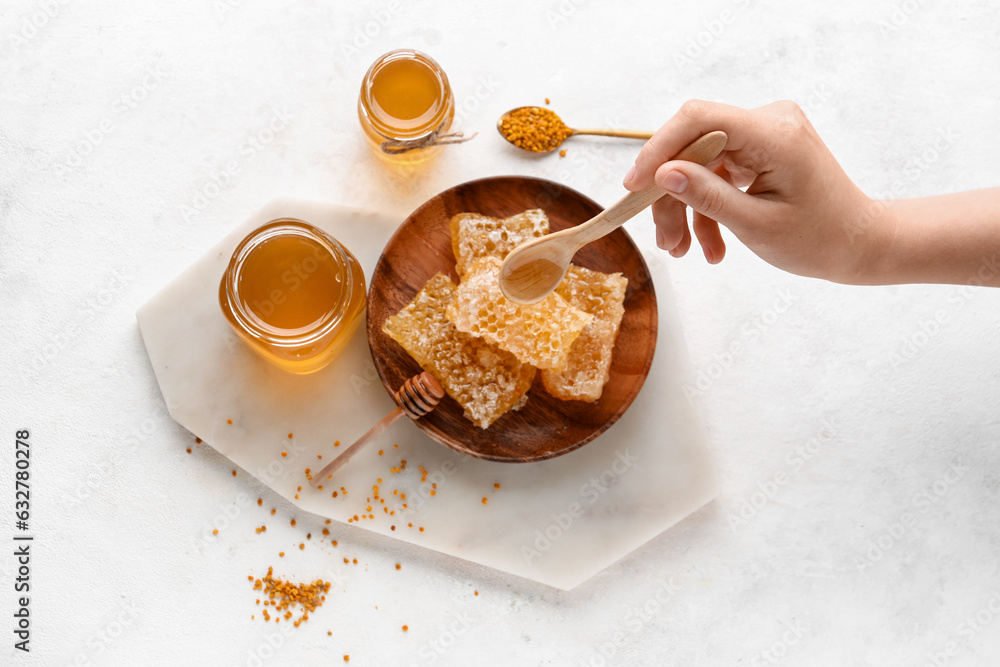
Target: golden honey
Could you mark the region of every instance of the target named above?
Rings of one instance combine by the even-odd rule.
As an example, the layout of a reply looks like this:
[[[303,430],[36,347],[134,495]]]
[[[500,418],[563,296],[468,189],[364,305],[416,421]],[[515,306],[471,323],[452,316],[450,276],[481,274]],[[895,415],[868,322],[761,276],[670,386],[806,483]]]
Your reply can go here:
[[[235,250],[220,284],[219,298],[223,313],[238,335],[260,355],[286,370],[296,373],[310,373],[319,370],[332,361],[343,348],[360,323],[365,306],[365,285],[363,272],[355,257],[336,240],[321,230],[301,220],[279,219],[268,223],[248,235]]]
[[[399,49],[383,55],[369,68],[362,83],[358,106],[359,119],[369,144],[375,153],[387,161],[398,164],[418,164],[429,160],[443,149],[439,136],[448,134],[454,118],[455,102],[448,78],[438,63],[422,52],[410,49]]]

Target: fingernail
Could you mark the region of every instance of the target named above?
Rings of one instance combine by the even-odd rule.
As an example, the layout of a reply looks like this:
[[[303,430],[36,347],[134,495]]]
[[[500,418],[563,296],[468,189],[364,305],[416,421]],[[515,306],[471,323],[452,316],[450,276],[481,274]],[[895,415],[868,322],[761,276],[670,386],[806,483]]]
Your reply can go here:
[[[669,192],[680,194],[684,192],[688,184],[688,179],[683,173],[676,171],[670,171],[658,185]]]
[[[714,258],[714,254],[708,246],[703,246],[704,255],[709,264],[715,264]]]
[[[662,230],[658,227],[656,227],[656,243],[659,248],[666,250],[664,246],[665,238]]]
[[[635,175],[636,169],[636,165],[633,165],[627,173],[623,180],[623,184],[626,188],[630,185]]]

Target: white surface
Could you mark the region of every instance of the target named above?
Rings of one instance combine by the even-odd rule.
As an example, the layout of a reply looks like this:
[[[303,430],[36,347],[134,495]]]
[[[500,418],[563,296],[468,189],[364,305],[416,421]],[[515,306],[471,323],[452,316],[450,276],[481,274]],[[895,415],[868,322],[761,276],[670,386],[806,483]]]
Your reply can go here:
[[[305,470],[318,471],[337,454],[335,439],[345,448],[396,406],[380,381],[371,379],[375,370],[363,325],[336,361],[315,374],[296,377],[264,361],[238,339],[219,311],[218,282],[239,241],[263,224],[287,216],[319,226],[354,252],[370,284],[375,265],[398,222],[382,215],[320,202],[285,198],[267,203],[139,309],[136,318],[170,416],[296,507],[349,525],[356,516],[361,528],[563,589],[569,590],[697,510],[718,493],[702,421],[686,399],[683,387],[687,369],[669,276],[662,263],[652,273],[658,304],[658,345],[647,381],[628,411],[609,430],[579,450],[545,462],[516,465],[473,459],[441,446],[405,420],[371,442],[318,491],[308,485]],[[199,536],[203,547],[215,542],[216,536],[208,529]],[[668,433],[649,414],[656,414],[671,425]],[[372,493],[377,484],[382,500]]]
[[[12,635],[5,629],[4,660],[21,664],[248,664],[248,653],[281,643],[267,664],[318,664],[349,652],[353,665],[433,664],[920,665],[949,648],[948,665],[991,665],[1000,659],[1000,620],[988,608],[1000,585],[1000,508],[997,333],[1000,293],[947,287],[848,288],[781,274],[733,244],[723,265],[709,268],[697,254],[669,263],[695,370],[712,374],[701,397],[722,490],[718,500],[568,594],[359,531],[342,529],[336,554],[359,558],[358,567],[324,569],[330,556],[319,548],[295,549],[310,525],[288,526],[295,510],[206,447],[185,454],[193,439],[165,413],[134,319],[138,306],[264,202],[283,194],[405,214],[438,191],[470,178],[505,173],[535,174],[564,182],[606,203],[616,200],[637,145],[575,138],[565,159],[525,157],[506,147],[491,128],[500,111],[546,98],[572,124],[654,128],[690,96],[755,106],[779,98],[798,99],[851,176],[868,192],[915,196],[996,184],[1000,22],[993,2],[915,3],[690,3],[506,2],[471,10],[469,5],[234,2],[225,14],[222,2],[59,3],[46,20],[42,2],[15,0],[0,8],[0,272],[2,321],[0,432],[8,444],[16,427],[33,429],[33,653],[12,657]],[[449,73],[464,112],[461,125],[481,134],[413,175],[388,172],[363,146],[353,104],[368,62],[399,45],[434,54]],[[308,623],[285,636],[257,621],[247,574],[270,566],[299,578],[338,577],[336,591]],[[3,445],[0,540],[10,546],[12,447]],[[860,569],[856,562],[905,515],[913,518],[880,559]],[[0,610],[11,621],[13,558],[0,555]],[[198,551],[191,546],[206,524],[233,516],[213,547]],[[78,166],[59,167],[103,124],[112,128]],[[729,517],[753,499],[761,506],[745,525],[731,528]],[[766,503],[753,495],[780,472],[784,481]],[[936,155],[929,152],[940,129],[960,135]],[[367,25],[375,36],[352,53],[342,51]],[[704,44],[688,63],[675,60],[699,34]],[[12,40],[34,16],[43,25],[21,43]],[[277,131],[267,145],[249,145],[271,122]],[[652,241],[646,217],[631,226],[638,238]],[[732,360],[715,358],[735,342],[743,346]],[[952,462],[967,466],[961,478],[947,477]],[[937,328],[926,324],[939,310],[948,320]]]

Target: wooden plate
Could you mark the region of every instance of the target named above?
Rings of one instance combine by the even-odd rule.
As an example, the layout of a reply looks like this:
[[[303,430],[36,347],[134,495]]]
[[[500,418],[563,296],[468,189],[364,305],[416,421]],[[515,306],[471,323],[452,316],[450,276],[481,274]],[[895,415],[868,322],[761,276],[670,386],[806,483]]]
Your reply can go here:
[[[607,429],[623,414],[638,393],[648,373],[654,353],[657,330],[657,306],[651,277],[639,250],[625,231],[620,229],[580,250],[573,263],[606,273],[622,272],[628,280],[624,313],[611,364],[609,381],[597,403],[557,400],[544,391],[537,376],[524,409],[508,412],[483,431],[464,418],[462,407],[447,395],[436,410],[415,423],[435,440],[462,453],[493,461],[522,462],[548,459],[577,449]],[[408,353],[381,330],[385,320],[406,306],[431,277],[441,270],[458,283],[450,236],[450,217],[468,211],[502,218],[533,208],[542,208],[549,218],[552,232],[585,222],[604,208],[575,190],[547,180],[518,176],[483,178],[459,185],[437,195],[413,212],[390,239],[374,270],[368,295],[367,332],[375,367],[390,395],[421,369]]]

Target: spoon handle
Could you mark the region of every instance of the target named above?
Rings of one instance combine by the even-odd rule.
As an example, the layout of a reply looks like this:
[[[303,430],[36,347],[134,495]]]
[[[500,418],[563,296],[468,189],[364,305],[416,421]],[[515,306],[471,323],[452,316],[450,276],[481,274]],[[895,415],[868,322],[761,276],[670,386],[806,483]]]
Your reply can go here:
[[[587,222],[575,228],[575,237],[580,247],[600,238],[613,231],[667,193],[655,184],[639,192],[631,192],[623,197],[617,202]],[[724,149],[727,139],[726,133],[722,131],[714,131],[701,136],[679,152],[671,159],[694,162],[704,166],[716,158]]]
[[[647,140],[653,136],[653,132],[641,131],[608,129],[572,129],[572,135],[592,135],[617,137]]]

